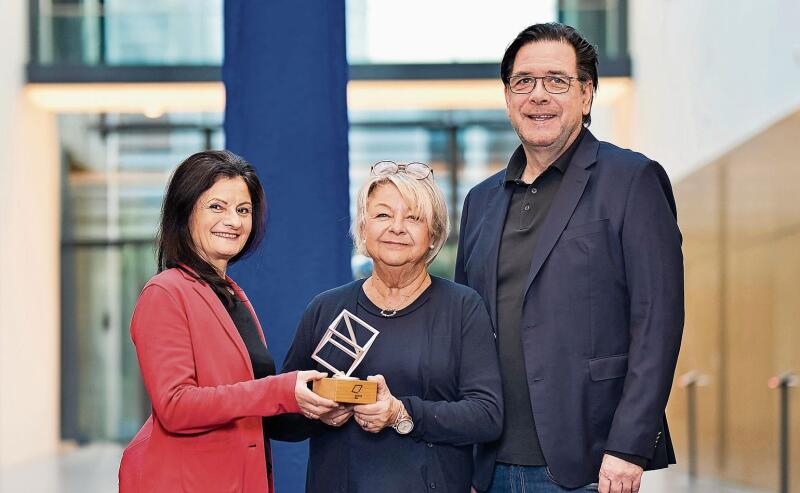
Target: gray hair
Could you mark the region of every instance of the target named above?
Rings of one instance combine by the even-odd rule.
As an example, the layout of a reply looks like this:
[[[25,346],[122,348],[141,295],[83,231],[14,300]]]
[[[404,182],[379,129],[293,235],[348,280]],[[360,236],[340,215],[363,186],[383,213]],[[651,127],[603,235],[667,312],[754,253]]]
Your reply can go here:
[[[357,194],[355,215],[351,228],[351,233],[357,253],[368,256],[363,235],[368,198],[376,188],[389,184],[394,185],[397,189],[408,207],[426,221],[432,245],[425,258],[426,265],[430,265],[437,255],[448,238],[449,230],[449,220],[446,203],[442,192],[435,182],[432,175],[424,179],[418,179],[401,171],[395,174],[385,175],[370,175],[369,179],[361,186]]]

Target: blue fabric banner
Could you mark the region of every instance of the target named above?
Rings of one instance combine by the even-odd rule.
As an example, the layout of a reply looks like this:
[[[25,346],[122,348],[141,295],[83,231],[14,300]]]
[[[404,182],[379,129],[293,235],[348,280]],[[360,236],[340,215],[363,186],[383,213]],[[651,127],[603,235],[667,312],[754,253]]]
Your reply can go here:
[[[300,315],[313,295],[351,280],[350,259],[348,174],[347,65],[345,45],[345,0],[269,1],[227,0],[224,9],[225,55],[222,74],[227,96],[225,120],[226,147],[249,161],[255,166],[266,191],[268,210],[267,232],[264,243],[254,255],[231,268],[231,276],[245,289],[262,323],[270,350],[279,368],[291,342]],[[274,470],[277,492],[303,492],[307,457],[306,445],[273,443]]]

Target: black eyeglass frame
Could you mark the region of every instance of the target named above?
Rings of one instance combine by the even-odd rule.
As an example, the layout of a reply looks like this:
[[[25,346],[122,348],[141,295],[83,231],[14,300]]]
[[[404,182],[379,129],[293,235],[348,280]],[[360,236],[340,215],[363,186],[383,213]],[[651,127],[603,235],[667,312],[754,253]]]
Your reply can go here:
[[[556,75],[550,75],[537,77],[530,75],[523,74],[511,76],[509,79],[508,86],[510,91],[515,94],[529,94],[534,91],[539,80],[541,79],[545,91],[550,94],[562,94],[566,93],[571,89],[571,80],[577,80],[582,83],[583,81],[580,77],[576,77]],[[530,90],[520,92],[513,89],[512,81],[515,79],[521,79],[526,78],[533,79],[533,83]],[[558,92],[554,92],[548,89],[546,79],[567,79],[567,87],[562,91]]]
[[[422,180],[433,176],[434,171],[430,166],[424,163],[420,162],[399,163],[389,160],[382,160],[373,164],[370,169],[370,173],[375,176],[385,176],[399,173],[401,171],[417,179]],[[424,177],[419,173],[415,173],[413,170],[409,171],[409,166],[413,165],[420,165],[425,171]],[[394,171],[387,167],[387,171],[376,173],[374,169],[382,164],[393,165]]]

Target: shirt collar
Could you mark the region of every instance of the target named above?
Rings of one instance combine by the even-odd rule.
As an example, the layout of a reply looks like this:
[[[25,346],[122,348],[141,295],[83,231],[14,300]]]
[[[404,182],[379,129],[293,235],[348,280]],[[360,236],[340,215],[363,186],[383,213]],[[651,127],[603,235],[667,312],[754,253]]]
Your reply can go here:
[[[514,151],[509,161],[504,182],[507,183],[520,181],[526,166],[527,161],[522,144]],[[553,167],[559,170],[562,174],[566,172],[573,157],[579,145],[587,131],[586,127],[582,127],[580,133],[570,146],[547,168]]]

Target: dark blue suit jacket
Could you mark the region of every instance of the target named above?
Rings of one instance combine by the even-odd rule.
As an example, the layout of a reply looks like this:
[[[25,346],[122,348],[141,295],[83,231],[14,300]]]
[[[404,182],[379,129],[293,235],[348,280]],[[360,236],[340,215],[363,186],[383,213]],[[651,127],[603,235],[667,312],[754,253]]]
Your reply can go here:
[[[553,480],[571,489],[596,481],[603,454],[607,450],[646,457],[650,469],[663,468],[675,460],[664,414],[678,355],[684,319],[683,262],[674,200],[668,177],[660,165],[642,155],[598,140],[587,130],[563,178],[533,252],[519,252],[532,258],[523,307],[521,334],[531,404],[541,445]],[[482,296],[496,328],[497,259],[503,226],[512,191],[504,185],[504,170],[471,189],[463,206],[455,280],[474,288]],[[481,491],[489,486],[495,457],[494,446],[479,446],[473,484]]]

